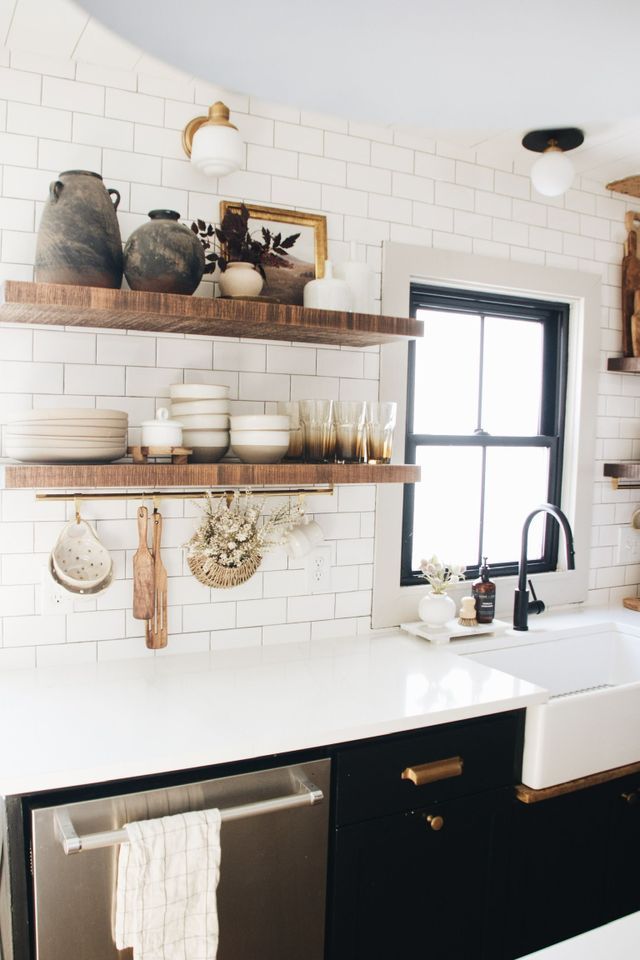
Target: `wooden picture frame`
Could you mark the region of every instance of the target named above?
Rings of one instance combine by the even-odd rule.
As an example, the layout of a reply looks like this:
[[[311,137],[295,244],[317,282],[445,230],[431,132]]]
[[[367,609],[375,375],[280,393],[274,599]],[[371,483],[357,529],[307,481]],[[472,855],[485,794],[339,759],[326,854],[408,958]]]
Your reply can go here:
[[[272,230],[282,228],[283,235],[300,232],[301,236],[289,252],[289,257],[294,265],[293,272],[283,267],[265,267],[266,281],[263,293],[264,298],[283,303],[303,305],[303,288],[310,280],[324,277],[324,262],[327,258],[327,223],[324,215],[244,203],[249,212],[249,229],[252,233],[265,224]],[[220,221],[227,211],[240,212],[241,202],[223,200],[220,204]]]

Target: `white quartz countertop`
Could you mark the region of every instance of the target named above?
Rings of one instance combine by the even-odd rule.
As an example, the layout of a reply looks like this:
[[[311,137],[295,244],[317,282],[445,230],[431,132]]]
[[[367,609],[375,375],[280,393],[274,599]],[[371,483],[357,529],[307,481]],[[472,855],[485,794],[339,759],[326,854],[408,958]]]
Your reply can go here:
[[[395,630],[382,635],[188,655],[151,656],[122,661],[11,671],[0,678],[0,795],[13,795],[216,764],[330,745],[521,708],[548,700],[548,691],[453,653],[485,647],[491,642],[485,639],[458,641],[441,648]],[[548,638],[556,629],[599,630],[607,622],[640,624],[640,615],[617,608],[613,611],[588,609],[535,618],[530,633],[496,637],[491,646]]]
[[[640,955],[640,913],[635,913],[605,925],[522,958],[522,960],[632,960]]]

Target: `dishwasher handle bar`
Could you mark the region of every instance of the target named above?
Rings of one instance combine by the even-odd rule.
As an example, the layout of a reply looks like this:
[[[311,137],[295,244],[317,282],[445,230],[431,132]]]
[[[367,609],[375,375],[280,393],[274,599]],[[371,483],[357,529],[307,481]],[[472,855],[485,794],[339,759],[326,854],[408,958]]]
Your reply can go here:
[[[225,822],[242,819],[294,808],[315,805],[324,799],[323,791],[307,778],[301,770],[294,773],[294,784],[297,788],[297,792],[273,799],[240,805],[220,810],[221,821]],[[54,826],[56,835],[63,848],[65,855],[75,854],[83,851],[109,847],[128,842],[128,835],[125,829],[92,833],[81,836],[77,834],[68,810],[63,807],[54,812]]]

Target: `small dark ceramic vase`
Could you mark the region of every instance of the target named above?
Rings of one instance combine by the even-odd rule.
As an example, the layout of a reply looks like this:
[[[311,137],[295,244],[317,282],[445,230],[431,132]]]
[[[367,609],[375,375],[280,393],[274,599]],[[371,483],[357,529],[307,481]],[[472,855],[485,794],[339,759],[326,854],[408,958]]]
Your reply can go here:
[[[121,196],[116,189],[106,189],[99,174],[80,170],[62,172],[57,180],[51,182],[49,197],[44,209],[38,234],[35,263],[35,278],[38,282],[84,285],[119,289],[122,281],[122,245],[116,211]]]
[[[203,247],[198,238],[190,229],[178,222],[181,214],[170,210],[153,210],[149,212],[150,221],[142,225],[129,237],[124,250],[124,273],[131,289],[154,292],[190,295],[195,291],[203,275],[205,264]]]

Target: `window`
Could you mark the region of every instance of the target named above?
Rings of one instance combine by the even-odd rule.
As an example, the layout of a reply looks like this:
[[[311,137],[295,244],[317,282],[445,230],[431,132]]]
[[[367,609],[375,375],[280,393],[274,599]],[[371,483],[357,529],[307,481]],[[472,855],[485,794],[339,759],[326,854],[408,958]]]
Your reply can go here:
[[[409,345],[406,433],[406,460],[422,466],[422,484],[405,487],[401,576],[404,586],[419,582],[419,560],[436,552],[443,559],[466,564],[468,577],[476,577],[482,556],[488,556],[493,576],[513,574],[517,569],[523,519],[540,502],[560,503],[569,310],[566,304],[413,284],[411,291],[411,313],[425,322],[425,339]],[[558,527],[551,518],[540,516],[532,526],[529,541],[529,571],[540,572],[555,569],[558,546]]]
[[[389,242],[384,247],[382,286],[382,313],[389,316],[410,316],[412,288],[444,288],[449,295],[468,290],[479,292],[481,300],[517,303],[533,301],[536,309],[568,304],[569,321],[565,319],[565,356],[559,353],[561,370],[566,356],[566,394],[563,444],[556,444],[562,463],[561,495],[556,499],[572,525],[576,550],[576,570],[565,570],[564,550],[559,549],[557,567],[534,575],[536,590],[549,608],[559,604],[582,603],[587,599],[594,494],[595,438],[598,374],[601,369],[600,336],[602,293],[599,275],[498,258]],[[396,484],[380,484],[376,494],[375,547],[372,623],[378,629],[416,620],[418,603],[425,591],[424,580],[401,583],[402,561],[404,486]],[[400,463],[406,456],[402,441],[405,435],[408,385],[408,344],[400,342],[384,345],[380,352],[380,399],[398,401],[398,422],[393,460]],[[460,529],[462,504],[474,495],[468,478],[461,495],[454,496],[450,474],[440,478],[437,493],[440,512],[450,530]],[[512,406],[521,401],[521,383],[531,364],[527,363],[501,363],[497,379],[505,402]],[[499,617],[508,618],[513,610],[513,592],[517,582],[516,574],[497,577],[496,612]],[[486,447],[507,457],[517,436],[486,422],[483,428],[493,435]],[[504,467],[495,473],[505,478],[504,497],[497,506],[504,511],[516,488]],[[456,585],[450,592],[458,600],[469,592],[469,582]],[[495,554],[486,547],[491,565],[511,558]],[[464,352],[456,341],[449,349],[457,358]],[[546,432],[530,446],[546,443]],[[509,442],[493,447],[499,436]],[[423,468],[423,478],[417,489],[426,481],[428,472]],[[456,441],[467,434],[452,433]],[[431,445],[419,448],[427,453]],[[459,442],[449,448],[455,452]]]

